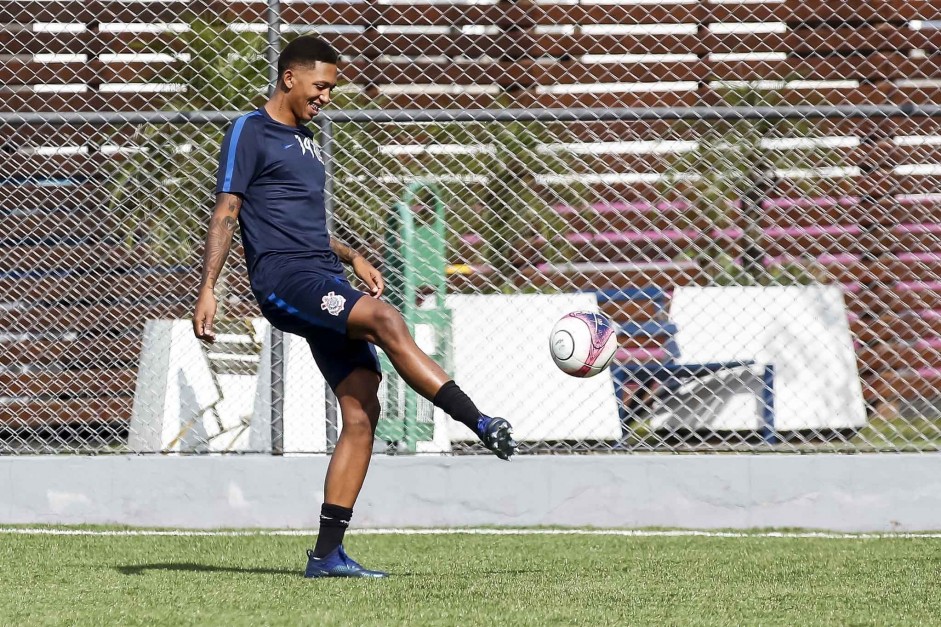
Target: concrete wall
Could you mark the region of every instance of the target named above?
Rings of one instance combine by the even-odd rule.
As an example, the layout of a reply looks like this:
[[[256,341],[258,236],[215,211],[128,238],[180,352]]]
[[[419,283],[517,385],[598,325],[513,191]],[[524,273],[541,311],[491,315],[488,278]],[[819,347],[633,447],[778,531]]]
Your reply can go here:
[[[610,455],[519,458],[510,463],[483,457],[375,457],[363,492],[355,509],[355,527],[429,527],[473,525],[720,528],[797,527],[850,531],[941,530],[941,455],[885,455],[826,455]],[[243,527],[314,528],[317,524],[327,457],[212,456],[200,457],[131,456],[71,457],[0,457],[0,523],[98,523],[195,528]]]

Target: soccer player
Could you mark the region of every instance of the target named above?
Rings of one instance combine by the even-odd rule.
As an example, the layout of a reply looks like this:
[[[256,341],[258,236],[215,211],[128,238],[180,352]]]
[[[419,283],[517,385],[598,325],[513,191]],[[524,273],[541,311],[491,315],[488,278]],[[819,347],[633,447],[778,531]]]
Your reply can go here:
[[[263,107],[237,118],[226,132],[221,149],[214,207],[207,235],[200,288],[192,325],[198,339],[214,341],[213,321],[217,304],[213,291],[228,254],[234,232],[240,226],[252,290],[264,316],[277,328],[306,338],[319,369],[337,397],[344,424],[326,474],[319,535],[314,549],[308,551],[307,577],[385,577],[385,573],[365,569],[344,552],[342,540],[367,471],[380,409],[377,393],[381,376],[375,346],[381,347],[404,380],[425,398],[473,431],[486,447],[502,459],[509,459],[517,450],[507,420],[484,415],[450,377],[416,345],[399,311],[380,299],[385,286],[380,272],[356,250],[332,237],[327,231],[324,198],[325,171],[321,153],[312,132],[305,126],[329,101],[337,79],[338,52],[320,38],[305,35],[290,42],[279,56],[277,89]],[[345,277],[341,262],[350,267],[369,293],[354,289]]]

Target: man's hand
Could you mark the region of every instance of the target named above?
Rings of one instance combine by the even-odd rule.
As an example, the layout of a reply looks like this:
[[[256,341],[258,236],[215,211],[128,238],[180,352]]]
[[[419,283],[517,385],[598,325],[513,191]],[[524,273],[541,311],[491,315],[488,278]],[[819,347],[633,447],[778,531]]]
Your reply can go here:
[[[330,238],[330,247],[340,260],[342,262],[351,266],[357,277],[364,282],[373,298],[380,298],[384,289],[384,282],[380,272],[359,253],[336,238],[332,236]]]
[[[215,339],[215,333],[213,329],[213,323],[217,308],[217,301],[211,289],[202,289],[196,303],[193,321],[194,332],[197,338],[212,343]]]
[[[362,256],[357,256],[352,261],[352,268],[357,277],[364,282],[373,297],[380,298],[384,290],[384,281],[379,271]]]

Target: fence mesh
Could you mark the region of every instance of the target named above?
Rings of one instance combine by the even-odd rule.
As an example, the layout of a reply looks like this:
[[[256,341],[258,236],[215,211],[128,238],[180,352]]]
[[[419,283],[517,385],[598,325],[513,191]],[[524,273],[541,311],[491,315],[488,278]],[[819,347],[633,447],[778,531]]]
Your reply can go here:
[[[332,231],[380,265],[391,285],[390,300],[406,313],[422,345],[443,361],[484,408],[512,419],[524,452],[639,450],[938,450],[941,439],[941,225],[941,118],[930,106],[941,104],[939,0],[856,2],[509,3],[276,3],[194,1],[0,2],[0,453],[271,450],[271,416],[280,417],[284,452],[326,452],[336,439],[338,412],[302,345],[285,335],[282,355],[271,356],[272,339],[250,292],[238,244],[220,286],[219,343],[200,346],[189,329],[221,138],[230,119],[263,103],[268,89],[268,16],[274,14],[281,43],[308,32],[324,36],[341,51],[340,84],[330,110],[390,112],[386,120],[336,118],[319,129],[332,173]],[[547,349],[550,323],[572,308],[596,308],[615,321],[620,347],[610,371],[586,380],[569,379],[553,367]],[[377,448],[392,451],[479,451],[387,370]],[[677,115],[688,107],[785,112],[764,117]],[[429,110],[481,111],[493,114],[426,121]],[[146,120],[155,111],[201,113],[169,122]],[[614,108],[647,113],[615,119]]]

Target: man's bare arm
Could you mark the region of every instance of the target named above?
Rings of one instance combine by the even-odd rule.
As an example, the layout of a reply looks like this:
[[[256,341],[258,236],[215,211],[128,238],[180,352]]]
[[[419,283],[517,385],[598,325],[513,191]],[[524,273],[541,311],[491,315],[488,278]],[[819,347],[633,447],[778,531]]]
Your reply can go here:
[[[203,261],[202,275],[200,285],[200,292],[206,289],[213,290],[217,280],[223,268],[230,249],[233,236],[238,227],[237,218],[243,201],[238,195],[226,193],[220,193],[217,198],[206,239]]]
[[[343,263],[351,265],[356,258],[362,257],[362,255],[351,247],[345,244],[336,238],[332,236],[330,238],[330,247]]]
[[[342,262],[350,265],[358,278],[363,281],[371,295],[377,298],[381,296],[384,290],[384,281],[379,271],[357,251],[334,237],[330,236],[330,247],[337,255]]]

